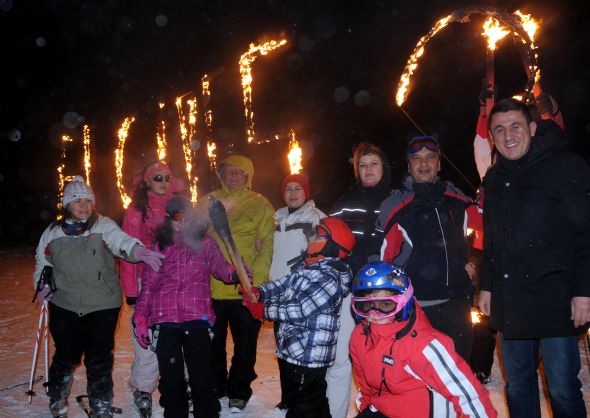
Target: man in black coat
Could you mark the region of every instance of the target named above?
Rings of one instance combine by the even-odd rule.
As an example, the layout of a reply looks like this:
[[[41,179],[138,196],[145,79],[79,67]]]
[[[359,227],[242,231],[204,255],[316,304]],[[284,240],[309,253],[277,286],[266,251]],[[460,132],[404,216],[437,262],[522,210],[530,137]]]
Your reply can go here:
[[[472,336],[471,310],[473,293],[473,286],[466,270],[468,251],[465,237],[468,220],[467,212],[470,200],[450,182],[439,179],[438,174],[441,168],[441,153],[438,141],[433,137],[416,137],[410,141],[407,148],[408,174],[401,188],[393,190],[391,195],[381,205],[376,227],[385,237],[381,250],[381,258],[405,268],[411,277],[414,288],[414,294],[433,326],[453,339],[455,350],[465,361],[469,361]]]
[[[506,99],[497,103],[490,112],[489,131],[499,155],[496,164],[490,168],[484,179],[484,255],[479,303],[482,314],[491,315],[491,325],[499,331],[503,362],[507,378],[507,400],[511,418],[541,416],[537,372],[540,354],[542,358],[554,417],[587,417],[579,380],[580,360],[577,336],[586,331],[590,316],[590,168],[581,157],[565,149],[566,140],[562,130],[551,121],[533,122],[525,104],[512,99]]]

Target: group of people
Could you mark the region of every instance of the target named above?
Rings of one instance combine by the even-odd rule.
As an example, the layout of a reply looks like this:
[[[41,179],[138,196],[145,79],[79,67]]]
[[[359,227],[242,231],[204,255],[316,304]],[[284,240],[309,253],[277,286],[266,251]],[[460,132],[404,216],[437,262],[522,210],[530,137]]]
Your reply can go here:
[[[474,305],[474,276],[481,276],[476,303],[499,332],[510,417],[540,417],[537,369],[542,358],[554,416],[586,417],[578,373],[581,367],[576,337],[586,331],[590,316],[590,281],[585,273],[590,266],[590,169],[584,160],[564,147],[563,131],[550,121],[533,121],[526,105],[511,98],[497,102],[488,117],[488,129],[498,155],[484,179],[479,207],[448,181],[440,179],[442,148],[435,137],[414,137],[408,144],[405,157],[409,171],[399,188],[391,188],[390,162],[380,147],[364,141],[355,147],[353,158],[355,185],[325,214],[314,205],[309,180],[302,174],[287,175],[280,188],[286,205],[275,212],[268,200],[251,189],[254,166],[248,157],[231,155],[216,166],[222,187],[209,195],[223,203],[232,235],[251,284],[245,287],[226,245],[228,241],[211,226],[207,215],[208,199],[203,197],[195,209],[182,192],[183,186],[163,161],[148,165],[136,179],[136,189],[120,229],[115,222],[96,213],[94,193],[79,177],[64,187],[62,217],[43,232],[37,251],[34,281],[40,299],[49,302],[51,332],[55,345],[48,386],[52,417],[66,418],[73,370],[84,354],[92,418],[112,418],[114,333],[124,292],[126,303],[134,307],[133,320],[135,356],[129,381],[138,410],[151,415],[151,395],[158,386],[165,417],[188,417],[190,400],[195,418],[219,417],[221,400],[236,414],[245,409],[252,394],[260,320],[274,321],[281,390],[280,407],[288,418],[345,418],[348,414],[353,373],[360,388],[357,398],[358,418],[453,416],[497,417],[487,391],[470,367],[472,339],[471,309]],[[468,227],[481,229],[483,214],[483,262],[478,272],[469,261]],[[226,345],[228,326],[235,345],[228,370]],[[119,280],[113,256],[120,257]]]

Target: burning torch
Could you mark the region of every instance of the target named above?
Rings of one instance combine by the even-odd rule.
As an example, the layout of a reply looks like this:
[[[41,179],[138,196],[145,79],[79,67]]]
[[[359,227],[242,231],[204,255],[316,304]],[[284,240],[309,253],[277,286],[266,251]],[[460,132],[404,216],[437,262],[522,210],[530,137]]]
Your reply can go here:
[[[495,81],[494,68],[494,50],[495,52],[497,42],[510,33],[507,30],[503,28],[499,21],[490,16],[489,16],[483,26],[484,31],[482,35],[487,38],[486,61],[486,82],[489,87],[493,89]],[[486,115],[489,115],[494,103],[494,96],[485,98],[486,106]]]

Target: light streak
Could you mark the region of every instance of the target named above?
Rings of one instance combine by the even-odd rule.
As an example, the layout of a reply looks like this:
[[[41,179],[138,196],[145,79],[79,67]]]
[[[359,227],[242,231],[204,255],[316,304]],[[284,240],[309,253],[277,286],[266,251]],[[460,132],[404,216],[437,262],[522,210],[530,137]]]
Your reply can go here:
[[[197,109],[197,103],[196,98],[186,101],[188,108],[188,117],[184,114],[182,103],[182,96],[175,99],[179,117],[179,124],[182,143],[182,147],[185,159],[185,169],[189,182],[189,187],[191,194],[191,200],[194,205],[197,201],[197,186],[198,178],[193,175],[192,153],[191,144],[195,133],[197,118],[196,119]]]
[[[116,175],[117,185],[124,209],[126,209],[130,204],[132,199],[127,195],[122,179],[122,171],[124,160],[124,147],[128,134],[129,129],[131,125],[136,119],[133,117],[128,117],[124,119],[121,128],[117,131],[118,139],[118,144],[115,150],[115,159]]]
[[[295,137],[295,132],[291,129],[291,139],[289,145],[289,151],[287,155],[290,167],[290,173],[295,174],[300,173],[302,169],[302,150],[300,147],[298,142]]]
[[[287,39],[282,39],[278,41],[272,40],[258,45],[251,43],[248,51],[241,55],[239,62],[242,88],[243,92],[244,111],[246,122],[246,134],[248,143],[256,142],[257,143],[270,142],[270,139],[264,140],[257,140],[254,127],[254,113],[252,109],[252,83],[253,79],[251,66],[258,56],[266,55],[275,49],[279,48],[287,43]]]
[[[84,159],[84,167],[86,175],[86,182],[90,188],[91,186],[90,180],[91,168],[91,157],[90,144],[91,138],[90,133],[90,129],[88,125],[83,125],[83,137]]]
[[[167,148],[166,132],[166,128],[165,121],[162,119],[157,129],[156,135],[157,143],[157,153],[159,161],[164,162],[166,158]],[[164,108],[165,104],[161,101],[158,105],[161,111]]]
[[[72,138],[66,135],[63,135],[61,141],[61,147],[60,164],[57,168],[58,178],[58,196],[57,207],[58,211],[57,220],[63,219],[61,213],[62,207],[62,201],[65,183],[69,181],[73,180],[74,176],[66,176],[64,175],[66,155],[66,143],[74,142]]]
[[[215,143],[213,142],[208,142],[207,145],[208,156],[210,164],[210,171],[214,171],[216,167],[216,152],[215,154],[216,148],[217,148]]]

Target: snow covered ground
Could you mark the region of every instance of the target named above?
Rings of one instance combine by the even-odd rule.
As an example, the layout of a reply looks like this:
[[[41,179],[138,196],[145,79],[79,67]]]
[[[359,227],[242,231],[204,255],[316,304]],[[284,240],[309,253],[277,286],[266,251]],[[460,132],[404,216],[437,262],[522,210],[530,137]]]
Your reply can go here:
[[[39,313],[39,303],[31,303],[32,292],[32,274],[34,267],[33,249],[25,251],[0,252],[0,417],[16,417],[49,418],[47,399],[39,382],[33,387],[37,394],[30,405],[25,393],[27,389]],[[262,418],[283,417],[281,413],[273,409],[279,398],[278,370],[274,355],[274,341],[271,323],[265,323],[261,332],[258,345],[258,355],[256,369],[259,378],[253,383],[254,394],[246,408],[241,414],[232,414],[228,412],[227,403],[223,404],[222,417],[249,418]],[[123,415],[114,415],[123,418],[134,418],[138,416],[133,406],[132,396],[127,384],[133,353],[131,342],[129,320],[130,310],[124,307],[117,332],[114,375],[115,387],[114,405],[123,408]],[[492,375],[492,382],[487,385],[493,402],[501,417],[507,417],[501,371],[496,360]],[[77,369],[71,398],[70,418],[84,418],[86,414],[75,404],[74,395],[85,394],[85,376],[84,365]],[[590,412],[590,380],[588,351],[584,341],[581,341],[582,365],[581,377],[587,407]],[[45,375],[42,352],[37,369],[37,375]],[[543,417],[549,417],[547,406],[547,397],[543,392]],[[158,418],[162,417],[162,411],[155,401],[153,417]],[[25,381],[27,384],[10,389],[5,388]],[[356,410],[352,406],[348,417],[356,416]],[[231,343],[229,354],[231,357]]]

